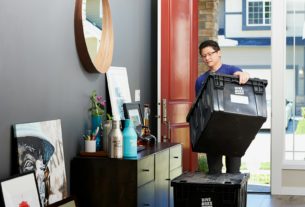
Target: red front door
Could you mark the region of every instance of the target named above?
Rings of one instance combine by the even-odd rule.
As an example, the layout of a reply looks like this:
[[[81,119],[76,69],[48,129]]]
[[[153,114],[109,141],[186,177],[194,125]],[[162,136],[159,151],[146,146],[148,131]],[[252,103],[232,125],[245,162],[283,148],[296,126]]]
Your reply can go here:
[[[193,171],[197,169],[197,153],[193,153],[191,149],[191,145],[189,133],[189,126],[185,119],[187,115],[195,96],[195,81],[197,76],[198,60],[197,50],[198,46],[198,0],[161,0],[161,100],[161,115],[160,119],[161,123],[161,141],[165,141],[182,143],[183,147],[183,170]]]

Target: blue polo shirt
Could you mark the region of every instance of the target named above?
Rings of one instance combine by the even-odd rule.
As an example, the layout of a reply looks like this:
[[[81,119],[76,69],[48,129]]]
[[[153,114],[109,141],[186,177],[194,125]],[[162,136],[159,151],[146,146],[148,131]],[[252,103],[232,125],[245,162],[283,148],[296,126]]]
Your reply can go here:
[[[219,74],[233,75],[234,73],[238,71],[243,71],[238,67],[230,65],[222,64],[220,68],[214,73]],[[197,78],[195,86],[196,93],[196,97],[197,96],[203,84],[206,80],[210,73],[210,71],[208,71],[204,73]]]

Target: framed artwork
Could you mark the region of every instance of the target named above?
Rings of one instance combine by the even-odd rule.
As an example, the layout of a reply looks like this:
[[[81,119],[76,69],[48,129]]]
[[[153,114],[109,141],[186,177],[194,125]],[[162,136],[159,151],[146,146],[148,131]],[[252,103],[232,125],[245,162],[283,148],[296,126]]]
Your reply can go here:
[[[140,104],[136,103],[124,103],[123,105],[124,115],[126,119],[130,119],[135,127],[138,134],[139,135],[141,135],[142,125],[143,127],[143,121]]]
[[[52,120],[48,121],[18,124],[14,125],[14,138],[16,139],[17,147],[18,168],[20,173],[25,173],[31,171],[35,172],[40,198],[42,206],[46,206],[50,204],[54,203],[67,197],[67,185],[65,168],[63,147],[61,125],[61,120]]]
[[[47,207],[77,207],[76,203],[76,199],[75,201],[74,197],[71,196],[67,198],[52,204]]]
[[[129,103],[131,102],[131,98],[128,80],[127,71],[125,67],[110,67],[107,73],[106,72],[108,87],[109,93],[112,111],[112,114],[114,118],[115,119],[125,120],[124,114],[123,107],[123,103]]]
[[[3,201],[5,207],[42,207],[41,203],[34,171],[26,173],[24,173],[20,175],[1,181],[1,189]]]

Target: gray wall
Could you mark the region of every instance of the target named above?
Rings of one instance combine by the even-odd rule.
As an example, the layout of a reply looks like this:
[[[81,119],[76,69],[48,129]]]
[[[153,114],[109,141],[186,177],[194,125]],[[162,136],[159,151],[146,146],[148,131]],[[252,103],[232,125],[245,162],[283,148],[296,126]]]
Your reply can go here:
[[[74,0],[53,0],[49,1],[33,0],[22,1],[18,0],[0,0],[0,7],[0,141],[0,180],[11,176],[13,163],[12,134],[11,128],[13,124],[18,123],[42,121],[56,119],[61,119],[67,177],[69,183],[70,161],[79,151],[81,147],[81,136],[85,125],[89,118],[88,110],[89,104],[89,95],[93,89],[97,89],[98,94],[106,96],[105,74],[89,74],[83,68],[79,60],[74,41]],[[133,100],[135,89],[141,89],[141,103],[156,103],[156,97],[156,16],[156,5],[152,1],[134,0],[110,0],[113,18],[115,38],[115,44],[113,66],[126,66],[128,71],[130,88]]]

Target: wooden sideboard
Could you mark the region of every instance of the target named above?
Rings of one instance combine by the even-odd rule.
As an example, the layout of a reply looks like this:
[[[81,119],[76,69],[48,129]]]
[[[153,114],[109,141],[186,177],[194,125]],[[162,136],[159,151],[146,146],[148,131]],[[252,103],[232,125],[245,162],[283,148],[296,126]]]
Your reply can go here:
[[[148,148],[139,152],[137,159],[113,159],[105,157],[90,157],[78,156],[73,159],[71,163],[71,194],[75,196],[78,202],[80,207],[121,207],[146,206],[155,207],[160,207],[173,206],[172,188],[170,185],[171,180],[182,173],[182,145],[171,143],[159,143],[152,147]]]

